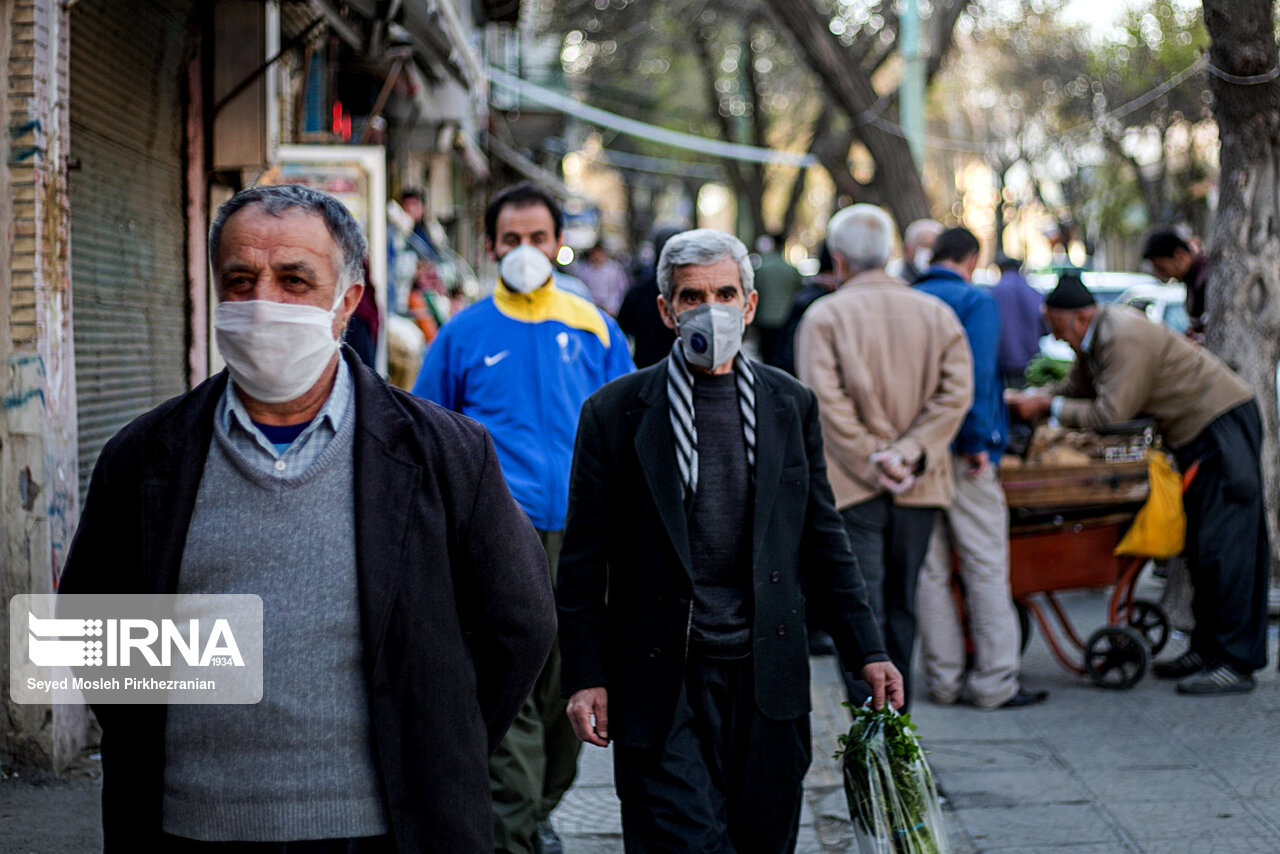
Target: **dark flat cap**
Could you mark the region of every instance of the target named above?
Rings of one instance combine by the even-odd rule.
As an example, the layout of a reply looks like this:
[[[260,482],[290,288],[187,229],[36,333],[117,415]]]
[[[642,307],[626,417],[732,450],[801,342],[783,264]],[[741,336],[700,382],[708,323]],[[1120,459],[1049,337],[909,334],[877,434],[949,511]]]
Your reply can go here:
[[[1095,305],[1096,302],[1092,294],[1083,283],[1078,274],[1072,273],[1062,273],[1059,278],[1057,286],[1045,298],[1044,304],[1047,308],[1069,310],[1073,310]]]

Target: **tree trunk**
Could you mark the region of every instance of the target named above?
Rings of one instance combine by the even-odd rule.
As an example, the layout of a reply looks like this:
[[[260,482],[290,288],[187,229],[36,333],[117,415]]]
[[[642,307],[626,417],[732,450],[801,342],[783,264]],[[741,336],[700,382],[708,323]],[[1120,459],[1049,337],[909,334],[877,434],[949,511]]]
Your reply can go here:
[[[1005,174],[1008,168],[1003,162],[990,164],[995,179],[996,201],[994,208],[994,251],[998,254],[1004,254],[1004,246],[1003,242],[1006,225],[1004,192],[1006,187],[1005,180]]]
[[[794,229],[806,186],[808,172],[807,168],[798,168],[794,177],[787,206],[784,212],[780,233],[785,236],[790,235]],[[814,154],[821,142],[830,132],[831,110],[829,106],[824,106],[816,120],[808,149],[809,154]]]
[[[1128,165],[1132,172],[1146,211],[1148,220],[1153,225],[1167,222],[1160,188],[1162,178],[1148,179],[1144,174],[1143,167],[1137,158],[1124,150],[1121,139],[1110,134],[1104,134],[1104,145],[1116,158]],[[1161,176],[1166,168],[1161,165]],[[1163,150],[1160,158],[1164,160]]]
[[[855,122],[875,104],[879,97],[873,86],[869,75],[853,62],[849,51],[829,30],[830,18],[816,9],[811,0],[791,0],[770,5],[771,11],[792,35],[811,68],[820,79],[826,92]],[[857,132],[867,147],[876,165],[876,176],[872,183],[891,191],[885,193],[886,203],[900,230],[916,219],[928,217],[930,213],[920,176],[904,137],[892,133],[877,124],[866,123],[857,128]]]
[[[753,245],[756,238],[764,232],[763,217],[761,210],[763,187],[748,177],[749,165],[728,157],[722,159],[723,167],[730,181],[738,208],[738,221],[742,222],[743,206],[751,219],[753,232],[750,236],[740,235],[749,245]],[[696,32],[694,36],[695,46],[703,68],[705,88],[710,114],[720,127],[721,138],[728,142],[736,142],[733,119],[722,111],[722,101],[716,88],[718,59],[713,55],[711,42],[705,33]]]
[[[624,185],[626,209],[626,217],[628,228],[628,248],[634,254],[649,236],[654,226],[652,208],[652,188],[645,188],[646,179],[620,171]],[[638,191],[644,189],[648,191],[643,194],[648,201],[642,206],[638,200]]]
[[[755,68],[756,54],[751,45],[758,19],[753,15],[744,28],[739,66],[747,100],[751,107],[750,124],[752,144],[759,148],[769,148],[766,130],[765,113],[761,97],[760,84]],[[766,182],[766,172],[764,163],[743,164],[749,177],[747,189],[752,211],[752,218],[756,228],[756,239],[768,231],[763,205]]]
[[[700,216],[698,205],[699,195],[704,183],[701,179],[690,177],[684,177],[680,180],[685,194],[688,198],[690,209],[690,228],[701,228]]]
[[[1220,198],[1208,242],[1209,286],[1206,294],[1208,319],[1207,345],[1220,356],[1255,390],[1265,427],[1263,461],[1267,515],[1271,523],[1272,569],[1280,568],[1280,538],[1275,532],[1280,476],[1276,382],[1277,361],[1280,357],[1280,81],[1264,79],[1277,65],[1272,0],[1204,0],[1204,17],[1211,38],[1210,63],[1216,70],[1240,78],[1254,78],[1257,83],[1227,82],[1215,74],[1210,76],[1221,145]]]
[[[866,189],[853,175],[849,167],[849,152],[854,139],[853,133],[847,132],[833,133],[829,132],[816,138],[811,146],[812,151],[829,174],[836,186],[836,196],[847,196],[851,203],[858,203],[866,200],[864,196]]]

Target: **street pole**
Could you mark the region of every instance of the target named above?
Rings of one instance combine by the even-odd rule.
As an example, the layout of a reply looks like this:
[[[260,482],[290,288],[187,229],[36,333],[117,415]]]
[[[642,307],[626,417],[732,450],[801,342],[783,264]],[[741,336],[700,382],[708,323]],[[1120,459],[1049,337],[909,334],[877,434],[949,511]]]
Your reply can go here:
[[[921,23],[918,4],[918,0],[905,0],[905,7],[900,22],[900,49],[904,65],[899,97],[900,121],[917,168],[921,171],[924,161],[924,69],[923,58],[920,53],[920,35]]]

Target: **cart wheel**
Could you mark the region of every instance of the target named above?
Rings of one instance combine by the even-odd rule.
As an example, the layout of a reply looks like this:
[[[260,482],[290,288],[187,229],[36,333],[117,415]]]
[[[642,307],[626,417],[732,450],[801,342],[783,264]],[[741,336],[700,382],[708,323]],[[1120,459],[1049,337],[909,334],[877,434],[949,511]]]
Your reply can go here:
[[[1020,654],[1024,654],[1030,643],[1033,632],[1033,624],[1031,615],[1029,609],[1023,604],[1015,600],[1014,605],[1018,620],[1020,635],[1019,650]]]
[[[1134,686],[1144,675],[1150,659],[1150,652],[1143,636],[1129,627],[1106,626],[1094,632],[1086,644],[1084,662],[1086,672],[1095,684],[1105,689],[1125,690]]]
[[[1155,657],[1165,646],[1169,636],[1170,625],[1167,615],[1157,603],[1147,600],[1135,600],[1132,604],[1132,608],[1127,625],[1137,631],[1146,641],[1150,648],[1151,655]]]

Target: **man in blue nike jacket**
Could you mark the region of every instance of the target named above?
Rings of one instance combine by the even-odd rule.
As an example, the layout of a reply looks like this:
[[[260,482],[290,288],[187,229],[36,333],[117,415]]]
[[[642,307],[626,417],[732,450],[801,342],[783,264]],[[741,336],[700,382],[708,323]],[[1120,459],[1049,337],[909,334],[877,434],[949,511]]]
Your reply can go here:
[[[586,398],[610,380],[635,370],[625,339],[614,321],[586,300],[562,290],[553,274],[553,261],[562,244],[563,213],[553,197],[536,186],[524,182],[494,197],[485,214],[487,251],[501,266],[495,293],[463,311],[444,325],[428,351],[412,393],[480,421],[491,433],[509,489],[530,518],[545,547],[554,584],[567,509],[569,475],[580,409]],[[547,819],[574,779],[580,742],[571,728],[560,693],[560,656],[556,645],[532,693],[490,762],[497,853],[531,854],[559,849]]]

